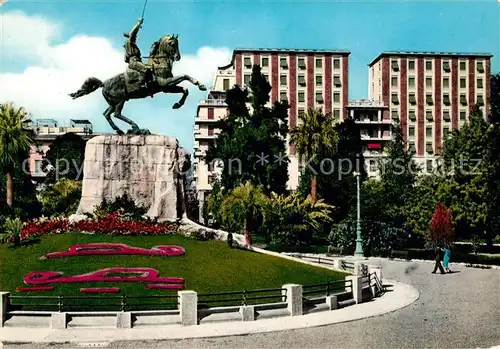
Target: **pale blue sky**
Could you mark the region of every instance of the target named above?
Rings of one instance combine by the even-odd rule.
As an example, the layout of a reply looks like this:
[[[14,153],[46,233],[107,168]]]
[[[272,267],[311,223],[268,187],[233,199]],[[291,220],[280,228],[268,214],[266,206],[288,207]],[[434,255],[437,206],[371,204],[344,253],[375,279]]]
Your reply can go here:
[[[495,55],[492,61],[492,72],[500,72],[500,3],[495,0],[466,2],[462,1],[364,1],[167,1],[149,0],[139,41],[143,53],[148,52],[151,43],[164,33],[179,33],[182,54],[194,54],[202,46],[218,47],[304,48],[345,49],[351,51],[350,62],[349,95],[351,99],[366,97],[368,88],[368,63],[382,51],[412,50],[416,51],[487,52]],[[121,48],[123,41],[122,33],[130,28],[141,14],[143,1],[32,1],[10,0],[1,11],[21,10],[28,15],[38,15],[64,24],[64,30],[58,39],[62,42],[77,34],[105,37],[117,48]],[[176,98],[164,96],[146,101],[132,101],[128,107],[129,114],[146,113],[151,106],[164,111],[166,117],[160,121],[156,118],[147,118],[148,122],[155,122],[154,131],[177,136],[185,147],[192,149],[192,129],[196,112],[196,102],[205,95],[192,88],[188,103],[173,115],[170,106]],[[26,59],[4,62],[3,71],[20,72],[33,63]],[[95,124],[99,128],[106,130],[104,121]]]

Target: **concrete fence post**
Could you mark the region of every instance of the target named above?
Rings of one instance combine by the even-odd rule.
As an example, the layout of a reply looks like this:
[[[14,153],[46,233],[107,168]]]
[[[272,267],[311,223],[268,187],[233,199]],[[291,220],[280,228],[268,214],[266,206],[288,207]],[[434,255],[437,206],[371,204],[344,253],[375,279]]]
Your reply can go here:
[[[197,297],[197,292],[193,291],[179,291],[178,295],[180,299],[180,303],[179,308],[180,308],[181,324],[185,326],[196,325],[198,324]]]
[[[128,329],[132,328],[132,313],[128,312],[121,312],[117,314],[117,322],[116,327],[119,328],[124,329]]]
[[[303,315],[303,292],[302,285],[294,284],[286,284],[281,287],[286,290],[287,309],[290,314],[290,316],[294,316]]]
[[[10,297],[10,293],[8,292],[0,292],[0,328],[4,326],[4,324],[7,319],[9,311]]]
[[[54,329],[65,329],[67,328],[68,320],[68,314],[63,312],[53,312],[51,316],[51,328]]]
[[[242,306],[241,308],[240,306],[239,312],[242,318],[242,321],[254,321],[255,319],[255,310],[254,306]]]
[[[338,258],[334,259],[334,269],[340,270],[344,270],[343,265],[344,260],[341,258]]]
[[[329,310],[333,310],[338,308],[338,303],[337,296],[327,296],[326,299],[326,303],[329,309]]]
[[[354,270],[353,275],[360,276],[364,275],[363,274],[363,271],[366,267],[367,266],[363,263],[357,261],[355,262],[354,263]]]
[[[357,304],[362,302],[362,277],[360,276],[354,275],[352,276],[348,276],[347,275],[346,280],[351,280],[352,284],[352,290],[353,298],[356,303]]]

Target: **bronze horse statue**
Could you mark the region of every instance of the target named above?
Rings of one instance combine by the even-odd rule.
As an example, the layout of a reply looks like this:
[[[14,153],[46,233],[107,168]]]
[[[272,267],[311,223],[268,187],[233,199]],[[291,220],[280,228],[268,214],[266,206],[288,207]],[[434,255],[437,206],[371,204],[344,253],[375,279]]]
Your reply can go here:
[[[125,102],[131,99],[142,99],[160,93],[182,93],[181,99],[173,105],[174,110],[180,108],[184,103],[189,93],[187,89],[177,85],[186,80],[197,86],[202,91],[206,91],[206,87],[197,80],[187,75],[173,76],[172,71],[173,62],[180,60],[181,56],[179,50],[178,39],[176,35],[168,35],[155,42],[152,47],[147,65],[141,63],[140,52],[135,44],[135,39],[140,21],[130,34],[124,35],[133,38],[133,43],[130,38],[125,46],[127,53],[131,44],[136,49],[134,58],[139,61],[133,63],[147,68],[146,73],[133,67],[128,53],[126,60],[129,64],[129,68],[123,73],[111,77],[103,82],[97,78],[93,77],[88,78],[77,92],[71,93],[70,96],[74,99],[90,94],[100,88],[105,99],[109,106],[103,114],[112,128],[119,134],[124,134],[111,119],[111,115],[129,124],[132,128],[128,133],[137,134],[150,134],[148,130],[140,129],[137,124],[122,114]]]

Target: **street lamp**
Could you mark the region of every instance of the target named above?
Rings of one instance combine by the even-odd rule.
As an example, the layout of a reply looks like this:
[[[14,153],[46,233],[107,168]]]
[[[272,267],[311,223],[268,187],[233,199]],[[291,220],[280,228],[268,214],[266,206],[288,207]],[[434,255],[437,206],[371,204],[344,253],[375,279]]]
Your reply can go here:
[[[357,237],[356,240],[356,248],[354,253],[354,257],[357,258],[364,258],[364,254],[362,246],[361,230],[360,219],[360,174],[359,172],[355,172],[352,174],[356,177],[357,181],[357,211],[356,232]]]

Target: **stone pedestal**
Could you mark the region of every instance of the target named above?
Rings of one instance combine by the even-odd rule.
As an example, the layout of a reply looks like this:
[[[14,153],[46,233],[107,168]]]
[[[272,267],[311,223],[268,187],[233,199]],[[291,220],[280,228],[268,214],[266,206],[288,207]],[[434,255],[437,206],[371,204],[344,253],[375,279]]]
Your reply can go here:
[[[177,139],[167,136],[151,135],[147,136],[127,135],[105,135],[92,138],[86,144],[83,175],[82,196],[76,215],[81,215],[93,212],[95,207],[101,203],[103,199],[111,201],[125,193],[139,205],[144,205],[149,209],[145,216],[156,218],[160,221],[171,221],[181,218],[185,215],[185,187],[186,173],[189,168],[189,154],[179,146]]]

